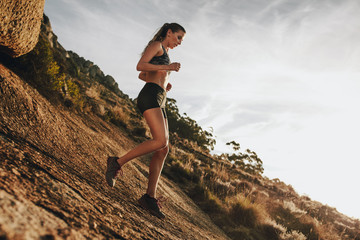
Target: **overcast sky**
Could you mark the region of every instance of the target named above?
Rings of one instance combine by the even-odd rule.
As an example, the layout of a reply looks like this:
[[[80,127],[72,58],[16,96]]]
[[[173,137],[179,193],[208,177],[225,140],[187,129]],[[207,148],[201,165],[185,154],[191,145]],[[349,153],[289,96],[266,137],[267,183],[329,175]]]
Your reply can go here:
[[[166,22],[177,22],[184,26],[187,33],[182,45],[169,52],[171,60],[183,64],[180,72],[171,74],[172,89],[167,96],[176,99],[181,113],[186,113],[208,131],[212,126],[217,139],[216,154],[231,150],[225,147],[226,142],[234,140],[240,143],[242,150],[248,148],[256,152],[264,162],[265,176],[277,178],[294,187],[299,194],[305,194],[316,200],[329,205],[350,216],[360,218],[360,194],[358,188],[360,180],[360,155],[359,151],[360,121],[360,0],[324,0],[320,1],[306,0],[301,1],[295,0],[178,0],[46,0],[45,12],[49,17],[54,31],[64,48],[75,52],[98,65],[104,73],[114,76],[121,90],[135,99],[143,84],[137,77],[136,64],[144,47],[159,27]]]

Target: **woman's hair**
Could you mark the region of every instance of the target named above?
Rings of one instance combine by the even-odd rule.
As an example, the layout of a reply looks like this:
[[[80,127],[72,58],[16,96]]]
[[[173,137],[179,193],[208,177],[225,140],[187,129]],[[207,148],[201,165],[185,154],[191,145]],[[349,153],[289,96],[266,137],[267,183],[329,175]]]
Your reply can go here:
[[[180,31],[184,31],[182,32],[186,33],[185,29],[180,25],[176,23],[165,23],[158,31],[154,36],[149,42],[145,48],[142,54],[143,55],[148,46],[152,43],[156,41],[163,41],[166,37],[166,35],[169,29],[174,33]]]

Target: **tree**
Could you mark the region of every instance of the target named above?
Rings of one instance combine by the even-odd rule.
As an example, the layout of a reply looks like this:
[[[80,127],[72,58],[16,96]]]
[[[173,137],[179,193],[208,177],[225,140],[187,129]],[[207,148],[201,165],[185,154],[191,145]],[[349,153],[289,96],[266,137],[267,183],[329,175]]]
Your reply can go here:
[[[234,141],[230,141],[232,142],[227,142],[226,145],[232,145],[234,150],[234,151],[238,151],[240,148],[240,144]]]
[[[234,153],[230,154],[226,153],[221,155],[222,158],[226,159],[232,163],[236,165],[245,171],[250,173],[253,174],[262,174],[264,170],[262,161],[257,155],[255,152],[248,149],[245,150],[245,153],[240,152],[240,144],[234,141],[230,141],[232,142],[227,142],[226,145],[231,146],[233,147]]]
[[[182,116],[179,112],[179,110],[176,104],[176,100],[168,97],[166,108],[168,119],[169,127],[169,131],[177,133],[179,137],[181,137],[197,143],[201,148],[213,150],[216,143],[216,141],[213,135],[213,130],[208,131],[204,130],[198,125],[196,121],[192,119],[185,114]]]

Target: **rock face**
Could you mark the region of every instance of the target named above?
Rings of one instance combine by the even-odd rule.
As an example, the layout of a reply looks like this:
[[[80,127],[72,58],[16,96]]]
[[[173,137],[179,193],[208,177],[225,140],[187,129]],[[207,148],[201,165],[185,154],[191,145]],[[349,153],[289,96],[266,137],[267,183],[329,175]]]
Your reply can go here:
[[[43,16],[43,12],[45,0],[0,0],[0,51],[5,53],[13,57],[17,57],[27,53],[33,49],[37,43],[40,30],[41,21]]]

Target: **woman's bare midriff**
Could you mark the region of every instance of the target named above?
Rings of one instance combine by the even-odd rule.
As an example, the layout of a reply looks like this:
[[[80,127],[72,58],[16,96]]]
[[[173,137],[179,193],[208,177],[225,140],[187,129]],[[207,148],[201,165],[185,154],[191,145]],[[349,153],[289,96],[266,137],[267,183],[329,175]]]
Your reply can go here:
[[[150,82],[154,83],[158,85],[164,89],[166,89],[167,83],[168,83],[169,71],[163,70],[159,70],[161,71],[155,71],[147,72],[146,81],[146,82]]]

